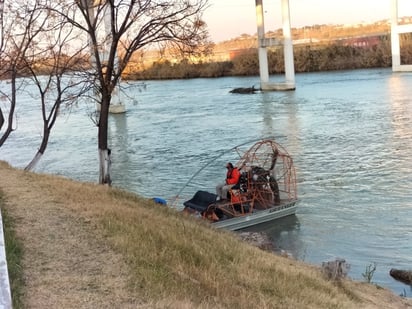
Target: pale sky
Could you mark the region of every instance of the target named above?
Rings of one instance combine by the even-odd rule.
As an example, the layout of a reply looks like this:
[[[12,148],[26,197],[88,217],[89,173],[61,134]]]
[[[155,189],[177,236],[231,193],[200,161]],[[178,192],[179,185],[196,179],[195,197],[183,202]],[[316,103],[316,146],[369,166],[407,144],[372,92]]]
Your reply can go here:
[[[391,0],[289,0],[291,27],[297,27],[310,26],[316,24],[350,24],[366,22],[367,23],[385,19],[390,19],[391,9]],[[210,7],[205,10],[204,19],[208,25],[211,38],[214,42],[218,42],[230,39],[238,36],[244,33],[252,35],[257,32],[256,19],[255,0],[209,0]],[[263,0],[265,31],[275,30],[282,27],[281,12],[281,0]],[[398,13],[399,17],[406,16],[412,16],[412,0],[398,0]]]

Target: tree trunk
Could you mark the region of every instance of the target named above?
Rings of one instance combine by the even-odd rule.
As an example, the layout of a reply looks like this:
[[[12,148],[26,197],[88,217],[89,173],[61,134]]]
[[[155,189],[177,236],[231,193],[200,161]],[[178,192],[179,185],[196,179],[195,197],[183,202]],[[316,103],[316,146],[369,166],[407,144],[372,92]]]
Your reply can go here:
[[[11,82],[11,89],[12,93],[11,96],[11,103],[9,112],[8,119],[7,127],[4,133],[0,138],[0,147],[2,146],[9,136],[13,130],[13,119],[15,110],[16,102],[16,74],[17,73],[13,72]],[[3,118],[3,122],[4,122],[4,117],[2,113],[1,116]],[[4,125],[2,123],[0,127]]]
[[[7,128],[6,129],[6,130],[2,136],[0,138],[0,147],[2,146],[9,136],[13,130],[12,128],[12,124],[9,123]]]
[[[99,183],[102,184],[106,184],[110,186],[111,184],[110,171],[111,167],[110,150],[108,149],[102,150],[104,149],[99,149],[99,155],[100,171],[99,175],[100,175],[99,179]]]
[[[32,171],[40,160],[43,154],[39,150],[31,161],[24,169],[24,170],[28,171]]]
[[[104,184],[111,185],[111,177],[110,173],[111,161],[111,152],[108,146],[107,140],[108,138],[108,120],[110,101],[110,94],[102,93],[99,122],[98,129],[98,134],[99,168],[99,183]]]
[[[0,108],[0,131],[4,123],[4,118],[2,110]]]
[[[30,171],[34,169],[38,162],[39,162],[47,147],[48,142],[50,134],[50,130],[52,130],[48,128],[48,124],[47,121],[44,125],[43,136],[42,141],[40,147],[38,151],[34,157],[31,161],[25,168],[25,170]]]

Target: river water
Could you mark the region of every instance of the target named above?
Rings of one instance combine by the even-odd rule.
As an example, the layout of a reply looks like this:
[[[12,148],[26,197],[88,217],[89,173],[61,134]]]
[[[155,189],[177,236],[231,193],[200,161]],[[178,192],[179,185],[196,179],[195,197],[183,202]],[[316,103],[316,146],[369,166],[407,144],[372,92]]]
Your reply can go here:
[[[183,188],[181,200],[190,197],[198,188],[214,191],[214,187],[225,175],[224,165],[227,160],[236,161],[236,153],[224,151],[246,141],[274,135],[294,158],[298,181],[299,207],[296,215],[254,229],[268,232],[276,246],[303,261],[318,265],[325,261],[343,258],[351,265],[349,277],[363,281],[367,266],[376,264],[372,282],[391,289],[396,293],[412,297],[411,288],[391,278],[388,273],[391,268],[412,269],[412,102],[410,96],[412,85],[412,73],[394,73],[389,69],[367,70],[296,74],[296,91],[259,93],[248,95],[229,94],[231,88],[259,86],[259,77],[229,77],[225,78],[159,81],[133,82],[122,92],[122,98],[127,102],[127,114],[110,116],[109,141],[113,156],[112,174],[113,185],[149,197],[159,196],[170,201]],[[61,113],[44,156],[35,171],[62,175],[78,180],[96,182],[98,177],[97,130],[89,116],[94,107],[79,105]],[[17,129],[0,150],[0,158],[17,167],[24,167],[31,159],[39,146],[41,133],[40,113],[31,96],[21,91],[18,110]],[[186,186],[187,181],[205,165],[205,169]],[[6,83],[2,82],[0,86],[5,90]],[[3,109],[6,102],[0,101]]]

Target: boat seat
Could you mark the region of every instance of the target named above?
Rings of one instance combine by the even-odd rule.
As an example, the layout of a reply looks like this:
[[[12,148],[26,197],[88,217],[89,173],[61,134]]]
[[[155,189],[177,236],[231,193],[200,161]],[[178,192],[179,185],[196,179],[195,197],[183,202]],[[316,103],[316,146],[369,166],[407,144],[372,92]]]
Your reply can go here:
[[[217,196],[218,195],[205,191],[200,190],[195,193],[195,194],[191,199],[183,203],[184,206],[195,210],[200,212],[204,212],[210,205],[216,202]]]
[[[233,189],[233,188],[229,190],[230,196],[230,202],[233,209],[235,211],[242,213],[242,214],[247,213],[250,211],[250,205],[251,199],[248,193],[249,192],[243,192],[242,190],[238,189]]]

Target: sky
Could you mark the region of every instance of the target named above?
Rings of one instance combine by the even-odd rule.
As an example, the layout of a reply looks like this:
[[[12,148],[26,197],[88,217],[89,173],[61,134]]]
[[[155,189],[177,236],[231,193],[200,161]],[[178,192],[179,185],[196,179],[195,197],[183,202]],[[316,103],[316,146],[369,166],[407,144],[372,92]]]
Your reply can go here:
[[[372,23],[379,20],[390,19],[391,9],[391,0],[289,0],[291,26],[296,28],[318,24],[345,24]],[[248,34],[252,35],[257,32],[256,17],[255,0],[209,0],[209,6],[204,13],[203,19],[207,23],[212,40],[216,43],[236,37],[242,34]],[[282,27],[281,12],[281,0],[263,0],[265,31],[269,31],[278,29]],[[399,17],[406,16],[412,16],[412,0],[398,0],[398,13]]]

